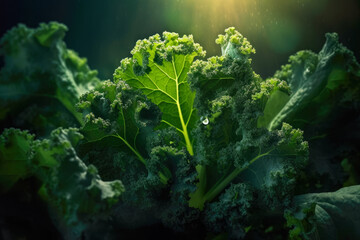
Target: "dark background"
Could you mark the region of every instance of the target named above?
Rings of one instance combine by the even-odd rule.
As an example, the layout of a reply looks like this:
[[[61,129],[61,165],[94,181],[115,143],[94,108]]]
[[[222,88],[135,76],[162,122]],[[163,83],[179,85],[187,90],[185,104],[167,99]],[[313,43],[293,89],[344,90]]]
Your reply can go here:
[[[220,53],[220,49],[215,43],[216,36],[223,32],[226,27],[233,26],[248,38],[257,51],[253,62],[254,70],[264,78],[273,74],[281,65],[286,63],[289,56],[299,50],[308,49],[318,52],[321,48],[325,40],[324,36],[325,32],[338,32],[342,43],[354,52],[358,60],[360,55],[360,0],[187,0],[74,0],[70,1],[42,0],[35,1],[5,0],[0,0],[0,37],[8,30],[19,23],[23,23],[31,27],[37,27],[40,22],[57,21],[64,23],[70,28],[65,40],[69,48],[76,50],[83,57],[87,57],[91,68],[98,69],[101,79],[109,79],[121,60],[129,55],[137,39],[141,39],[166,30],[186,34],[193,34],[196,42],[200,43],[207,52],[207,57]]]

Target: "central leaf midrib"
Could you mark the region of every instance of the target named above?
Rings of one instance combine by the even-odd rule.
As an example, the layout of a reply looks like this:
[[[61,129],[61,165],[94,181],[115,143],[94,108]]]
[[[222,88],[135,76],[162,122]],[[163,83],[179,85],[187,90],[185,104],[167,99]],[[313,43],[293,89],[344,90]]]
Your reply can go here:
[[[181,70],[180,71],[178,76],[175,65],[174,56],[172,56],[172,62],[174,73],[176,77],[176,88],[177,100],[176,102],[179,114],[180,121],[183,129],[182,134],[184,135],[185,143],[190,155],[194,155],[192,147],[189,137],[189,135],[187,129],[187,124],[189,121],[189,119],[188,120],[186,124],[184,121],[184,120],[181,107],[180,105],[179,82],[178,84],[179,77],[182,73],[185,66],[186,59],[186,55],[184,58]],[[192,110],[189,114],[189,117],[190,119],[192,112]]]
[[[154,76],[145,72],[142,76],[137,76],[133,71],[131,75],[124,73],[128,80],[136,81],[137,88],[149,91],[145,94],[149,96],[157,91],[164,95],[167,98],[158,100],[153,95],[152,100],[155,104],[159,105],[163,103],[170,104],[175,104],[177,109],[177,113],[172,111],[168,112],[165,111],[165,114],[161,122],[173,127],[183,135],[188,152],[193,156],[193,151],[192,146],[187,128],[192,116],[194,110],[191,106],[185,123],[185,121],[180,100],[180,84],[187,84],[186,80],[179,82],[184,71],[188,57],[189,56],[184,55],[181,65],[181,69],[177,70],[176,66],[175,57],[173,54],[170,63],[172,65],[174,76],[171,76],[171,66],[164,65],[166,69],[161,68],[152,58],[147,58],[150,63],[149,67],[156,69],[164,75],[158,81],[164,81],[165,90],[160,88],[156,79],[156,75]],[[175,82],[175,93],[173,92],[173,88],[171,88],[171,91],[167,91],[166,87],[171,79]],[[179,122],[175,121],[175,117],[176,118],[181,121],[179,126]],[[171,117],[168,119],[164,118],[165,115]],[[144,82],[144,78],[148,80],[148,83]],[[178,60],[181,61],[181,58]]]
[[[177,75],[177,73],[175,65],[174,57],[172,55],[172,63],[174,72],[176,79],[175,77],[176,85],[176,104],[178,109],[180,121],[183,129],[184,135],[186,130],[187,133],[187,126],[186,126],[183,118],[182,111],[180,104],[180,100],[179,87],[178,78],[181,74],[183,70],[185,64],[186,58],[186,56],[184,59],[182,68],[179,75]]]
[[[172,99],[177,106],[179,115],[180,122],[183,129],[180,131],[184,136],[186,138],[188,137],[184,135],[188,135],[187,131],[187,127],[188,123],[190,120],[193,109],[192,109],[188,119],[187,118],[186,124],[183,117],[181,106],[180,103],[179,85],[180,85],[178,81],[184,69],[186,60],[186,56],[185,56],[183,61],[182,68],[178,75],[177,73],[175,65],[174,56],[172,56],[172,64],[175,77],[176,78],[172,77],[167,73],[151,59],[149,59],[154,65],[157,68],[170,79],[175,81],[176,87],[176,99],[172,96],[159,87],[153,79],[146,73],[145,73],[147,77],[157,88],[158,89],[152,89],[147,87],[143,84],[141,82],[138,78],[137,80],[145,87],[143,88],[153,91],[159,91],[163,93],[171,99]],[[165,123],[176,128],[177,130],[181,130],[178,128],[166,121],[162,120]]]

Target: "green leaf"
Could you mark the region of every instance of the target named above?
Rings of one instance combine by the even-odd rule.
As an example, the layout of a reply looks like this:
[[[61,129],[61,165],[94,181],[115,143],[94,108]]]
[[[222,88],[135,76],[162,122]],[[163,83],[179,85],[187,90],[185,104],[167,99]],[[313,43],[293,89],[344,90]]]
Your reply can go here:
[[[32,29],[20,24],[9,31],[0,39],[0,51],[4,57],[4,66],[0,72],[0,108],[5,110],[0,112],[0,120],[16,119],[17,127],[26,128],[33,130],[43,136],[48,134],[55,128],[60,126],[64,127],[77,126],[82,124],[81,114],[76,111],[75,105],[82,94],[89,90],[94,88],[100,81],[96,76],[98,71],[91,70],[87,64],[85,58],[80,58],[77,53],[67,48],[63,39],[67,30],[65,25],[55,22],[51,22],[47,24],[41,24],[38,28]]]
[[[289,100],[290,96],[286,93],[280,90],[277,90],[272,93],[266,103],[264,110],[264,115],[259,117],[258,119],[257,126],[260,127],[264,127],[268,128],[274,118],[280,112],[284,106]]]
[[[286,211],[285,216],[288,227],[294,227],[290,232],[291,239],[358,239],[360,236],[360,185],[355,185],[357,186],[345,187],[335,192],[317,193],[313,193],[296,196],[294,200],[294,208]]]
[[[153,128],[159,121],[159,111],[156,105],[152,103],[138,90],[131,87],[124,81],[115,82],[105,81],[100,84],[96,90],[88,92],[81,97],[78,106],[78,110],[82,112],[85,120],[85,124],[81,131],[84,135],[89,145],[99,143],[102,141],[109,141],[108,138],[114,138],[115,141],[120,142],[120,145],[116,146],[119,152],[133,155],[145,165],[147,154],[144,142]],[[162,182],[166,183],[168,179],[161,171],[158,174]]]
[[[183,136],[187,149],[192,156],[193,150],[191,140],[189,133],[193,127],[197,117],[193,104],[194,103],[195,93],[191,91],[187,79],[187,74],[195,56],[204,56],[205,53],[199,45],[194,42],[192,36],[184,36],[181,38],[175,33],[163,32],[163,39],[158,34],[146,39],[138,41],[132,52],[133,57],[122,60],[121,65],[114,73],[114,81],[124,80],[131,86],[142,90],[145,95],[154,103],[158,105],[162,113],[162,125],[173,127],[179,131]]]
[[[204,203],[216,197],[238,174],[234,173],[229,177],[225,175],[238,157],[231,156],[230,160],[226,155],[232,153],[232,142],[240,140],[239,131],[245,137],[245,131],[239,129],[239,123],[254,111],[245,108],[253,106],[246,103],[250,100],[255,85],[260,79],[258,75],[254,73],[250,64],[251,62],[250,55],[256,51],[247,40],[237,31],[233,28],[229,28],[225,30],[225,35],[220,35],[216,42],[221,45],[222,52],[222,56],[211,57],[207,61],[197,60],[192,65],[189,73],[189,77],[191,88],[196,90],[196,95],[195,106],[206,122],[198,126],[195,138],[197,153],[195,157],[199,164],[197,168],[199,182],[196,191],[189,194],[190,197],[189,206],[196,208],[203,209]],[[225,179],[226,183],[219,187],[215,186],[219,178]],[[247,127],[251,126],[251,121],[246,118],[246,124],[240,124]],[[249,119],[255,119],[251,115]],[[207,193],[211,190],[211,194]]]
[[[35,141],[33,145],[33,154],[30,161],[33,172],[43,183],[42,193],[55,213],[60,225],[64,223],[80,233],[86,227],[88,223],[105,213],[119,200],[119,196],[125,191],[123,184],[118,180],[110,181],[102,181],[95,167],[91,165],[87,166],[78,156],[75,148],[79,142],[84,137],[74,128],[66,129],[58,128],[52,132],[50,138],[39,141]]]
[[[289,58],[289,64],[282,66],[281,70],[275,73],[275,77],[287,82],[290,86],[291,94],[288,100],[281,109],[276,108],[272,114],[264,117],[268,120],[259,120],[271,130],[280,127],[283,121],[302,128],[304,124],[317,124],[324,120],[336,109],[340,106],[347,108],[352,105],[356,108],[360,98],[359,95],[358,72],[360,68],[352,52],[342,45],[339,41],[336,33],[331,34],[326,34],[326,41],[321,51],[317,54],[310,51],[301,51],[297,53]],[[272,109],[265,108],[268,112]],[[283,98],[283,101],[287,99]]]
[[[249,41],[233,27],[228,27],[230,28],[225,29],[225,35],[219,35],[215,42],[220,45],[221,45],[222,54],[223,56],[227,55],[234,59],[241,59],[247,61],[250,55],[250,54],[254,54],[256,52],[255,48],[253,48]]]
[[[31,151],[31,144],[33,140],[34,136],[30,134],[26,131],[22,131],[18,129],[5,129],[3,133],[0,136],[0,193],[8,190],[20,179],[29,176],[30,172],[28,165],[28,158]]]
[[[82,111],[85,119],[85,125],[81,130],[88,142],[96,142],[109,137],[119,139],[127,153],[130,150],[141,162],[145,164],[145,160],[138,148],[139,144],[139,136],[140,128],[144,128],[151,123],[148,121],[141,119],[140,113],[145,110],[149,109],[149,102],[146,101],[145,97],[138,93],[137,90],[132,89],[129,85],[122,81],[115,83],[109,81],[105,81],[95,90],[87,93],[81,96],[79,104],[77,106],[79,111]]]

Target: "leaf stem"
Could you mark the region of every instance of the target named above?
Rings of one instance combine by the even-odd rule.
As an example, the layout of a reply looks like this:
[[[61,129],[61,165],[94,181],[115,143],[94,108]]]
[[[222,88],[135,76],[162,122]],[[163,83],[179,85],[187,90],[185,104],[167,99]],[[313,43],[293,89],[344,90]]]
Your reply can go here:
[[[213,186],[210,190],[205,193],[206,183],[206,170],[205,166],[197,166],[199,176],[199,180],[198,189],[194,193],[190,195],[191,198],[189,202],[189,207],[199,208],[201,211],[203,208],[205,203],[211,201],[221,193],[228,185],[231,182],[242,172],[248,168],[256,161],[261,158],[270,154],[274,150],[272,149],[267,152],[262,154],[257,155],[255,158],[251,159],[249,163],[245,167],[237,168],[231,172],[228,176],[222,178],[215,184]]]
[[[175,77],[176,85],[176,103],[178,111],[181,124],[183,130],[182,131],[185,141],[186,147],[190,155],[193,156],[194,154],[193,149],[188,132],[187,128],[187,124],[185,123],[180,104],[179,84],[178,79],[179,81],[174,61],[174,56],[172,56],[172,63],[174,71],[176,78]],[[185,64],[185,60],[184,58],[184,63],[182,64]]]
[[[273,150],[271,150],[267,152],[259,155],[252,159],[246,166],[239,168],[237,168],[233,171],[223,180],[219,183],[215,184],[214,187],[209,190],[204,196],[204,202],[208,202],[213,200],[216,196],[226,188],[230,182],[231,182],[242,172],[248,168],[252,164],[257,160],[269,154]]]

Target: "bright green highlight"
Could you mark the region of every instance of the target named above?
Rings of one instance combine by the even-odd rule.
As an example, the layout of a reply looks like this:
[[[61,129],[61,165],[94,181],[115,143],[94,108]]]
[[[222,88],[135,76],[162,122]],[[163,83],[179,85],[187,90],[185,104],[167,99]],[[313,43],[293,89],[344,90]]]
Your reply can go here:
[[[122,80],[134,88],[141,89],[148,98],[159,107],[162,112],[162,119],[159,127],[172,127],[182,134],[185,145],[190,155],[194,154],[191,138],[189,133],[198,117],[193,106],[195,95],[190,89],[187,79],[187,74],[195,56],[204,56],[205,54],[199,44],[194,43],[192,36],[184,36],[181,38],[175,33],[164,32],[161,39],[159,35],[155,35],[147,39],[138,41],[132,52],[133,57],[125,59],[121,62],[121,66],[114,72],[114,78],[116,82]]]

